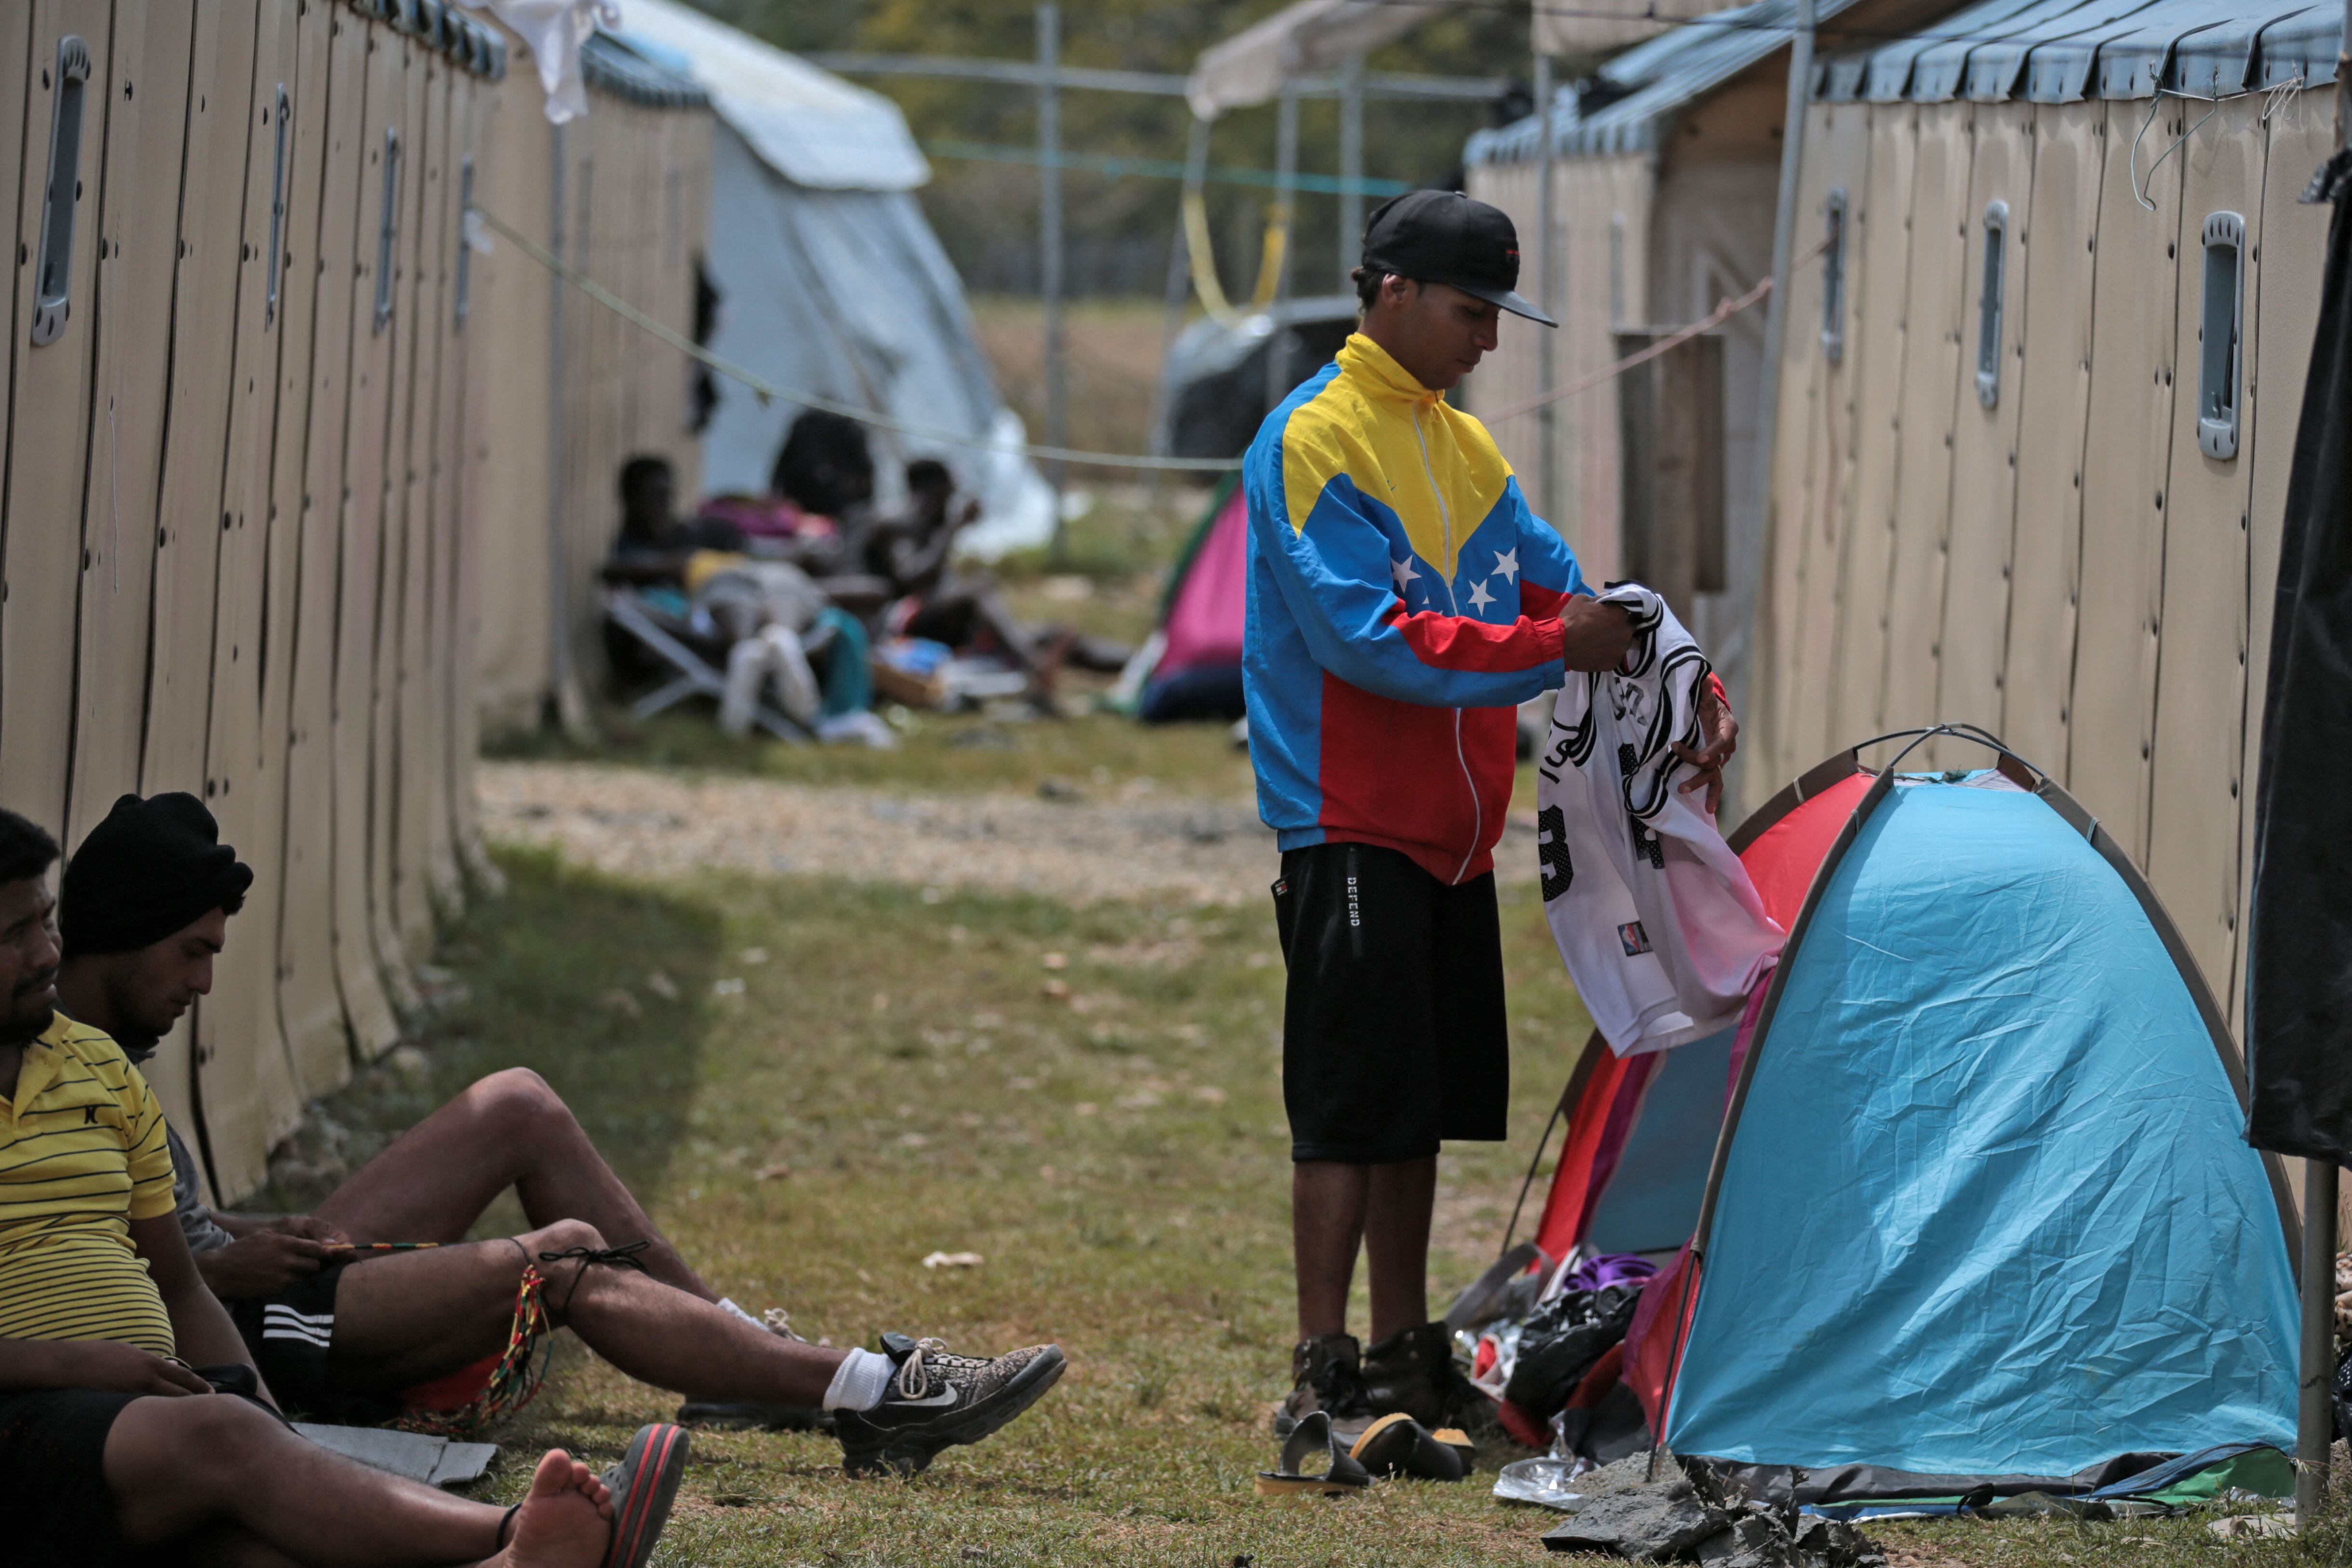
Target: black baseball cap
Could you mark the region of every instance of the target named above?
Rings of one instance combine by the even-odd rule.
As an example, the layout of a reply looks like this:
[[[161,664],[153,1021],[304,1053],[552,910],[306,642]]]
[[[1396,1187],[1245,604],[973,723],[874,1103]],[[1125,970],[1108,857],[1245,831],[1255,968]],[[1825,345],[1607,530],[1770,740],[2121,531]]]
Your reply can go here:
[[[1423,188],[1393,198],[1372,213],[1365,230],[1362,265],[1377,271],[1454,287],[1515,314],[1551,328],[1558,322],[1516,291],[1521,260],[1515,226],[1503,211],[1456,192]]]

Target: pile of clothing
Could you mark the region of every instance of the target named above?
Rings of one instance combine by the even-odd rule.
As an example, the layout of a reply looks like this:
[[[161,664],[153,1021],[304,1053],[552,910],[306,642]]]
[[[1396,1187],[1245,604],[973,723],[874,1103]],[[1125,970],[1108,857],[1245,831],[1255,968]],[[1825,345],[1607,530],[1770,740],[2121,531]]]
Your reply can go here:
[[[1554,1261],[1530,1247],[1519,1252],[1533,1267],[1479,1296],[1475,1287],[1449,1315],[1459,1352],[1470,1358],[1472,1383],[1496,1401],[1500,1423],[1515,1441],[1591,1466],[1608,1464],[1648,1447],[1647,1421],[1633,1390],[1621,1380],[1625,1343],[1644,1285],[1658,1272],[1655,1263],[1635,1255],[1603,1255]]]

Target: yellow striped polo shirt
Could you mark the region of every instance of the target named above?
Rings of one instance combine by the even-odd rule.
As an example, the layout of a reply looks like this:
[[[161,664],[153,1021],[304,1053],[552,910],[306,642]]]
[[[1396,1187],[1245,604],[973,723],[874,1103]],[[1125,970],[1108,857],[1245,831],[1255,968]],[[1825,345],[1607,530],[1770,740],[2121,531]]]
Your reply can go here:
[[[171,1322],[145,1264],[133,1251],[128,1221],[168,1215],[173,1211],[173,1176],[163,1113],[148,1084],[109,1036],[59,1015],[39,1038],[26,1047],[14,1103],[0,1102],[0,1337],[51,1340],[117,1340],[167,1356],[175,1352]]]

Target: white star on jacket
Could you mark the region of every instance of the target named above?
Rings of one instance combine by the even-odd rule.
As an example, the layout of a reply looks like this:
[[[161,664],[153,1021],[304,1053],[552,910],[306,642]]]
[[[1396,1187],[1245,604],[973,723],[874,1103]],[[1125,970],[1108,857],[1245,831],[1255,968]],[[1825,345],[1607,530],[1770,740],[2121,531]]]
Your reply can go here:
[[[1408,584],[1418,578],[1420,574],[1413,568],[1412,561],[1409,557],[1403,560],[1391,562],[1391,574],[1398,592],[1401,596],[1404,595]]]
[[[1485,581],[1474,584],[1468,601],[1474,608],[1482,610],[1495,602],[1495,596],[1488,592]]]
[[[1495,574],[1505,576],[1507,581],[1515,582],[1519,567],[1517,558],[1516,548],[1509,552],[1496,552]]]

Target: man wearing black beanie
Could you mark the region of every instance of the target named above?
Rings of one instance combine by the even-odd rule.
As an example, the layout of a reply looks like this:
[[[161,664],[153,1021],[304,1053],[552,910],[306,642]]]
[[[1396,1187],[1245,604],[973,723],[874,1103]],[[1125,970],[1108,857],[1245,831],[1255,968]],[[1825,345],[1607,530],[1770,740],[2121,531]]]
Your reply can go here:
[[[1034,1346],[990,1359],[947,1354],[938,1341],[887,1336],[885,1352],[811,1345],[717,1299],[659,1233],[548,1083],[520,1068],[483,1079],[401,1136],[310,1215],[262,1219],[212,1213],[198,1200],[194,1161],[173,1135],[179,1221],[206,1286],[225,1301],[269,1386],[289,1411],[373,1420],[398,1414],[403,1391],[465,1369],[503,1349],[522,1272],[542,1271],[550,1316],[630,1376],[690,1395],[685,1414],[809,1426],[829,1415],[851,1472],[922,1469],[940,1447],[978,1441],[1021,1414],[1056,1381],[1065,1363],[1057,1346]],[[55,981],[59,1007],[143,1061],[212,982],[213,963],[252,879],[198,799],[184,794],[122,798],[77,850],[63,878],[58,910],[64,955]],[[467,1234],[491,1200],[512,1185],[534,1229],[515,1237],[469,1243]],[[421,1242],[432,1248],[373,1254],[353,1245]]]

